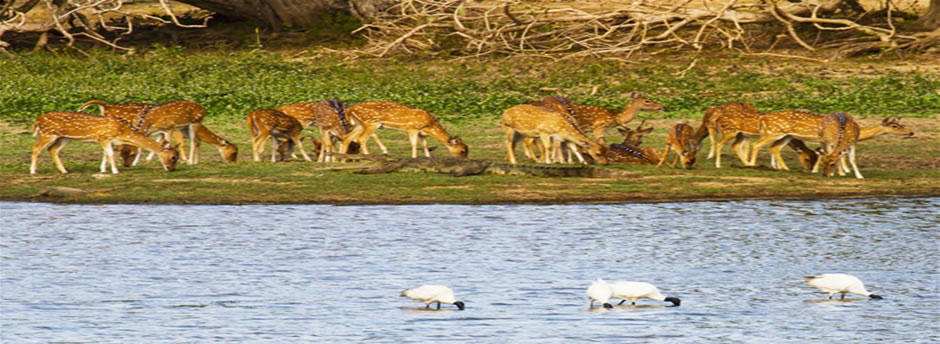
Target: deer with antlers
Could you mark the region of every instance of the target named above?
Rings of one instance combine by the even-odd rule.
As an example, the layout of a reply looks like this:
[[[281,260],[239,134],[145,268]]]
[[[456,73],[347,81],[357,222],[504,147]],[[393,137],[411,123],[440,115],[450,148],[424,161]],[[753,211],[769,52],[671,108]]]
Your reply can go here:
[[[700,146],[693,138],[694,132],[692,128],[685,120],[676,124],[669,132],[667,136],[666,145],[657,165],[657,169],[666,161],[671,148],[676,152],[676,156],[670,166],[674,168],[677,162],[681,161],[682,166],[687,169],[691,169],[695,162],[695,156]]]
[[[538,106],[527,104],[521,104],[506,110],[503,114],[503,127],[506,134],[506,143],[508,152],[507,159],[513,164],[517,163],[514,152],[515,145],[521,137],[536,137],[540,139],[544,147],[552,147],[552,140],[562,143],[568,144],[574,154],[578,157],[579,161],[585,162],[577,147],[584,148],[593,159],[602,164],[608,163],[604,153],[606,147],[587,137],[570,116]],[[555,162],[548,154],[544,154],[543,162],[550,163]]]
[[[646,123],[645,119],[636,129],[626,128],[618,128],[618,131],[623,135],[624,139],[622,143],[609,145],[608,149],[606,150],[605,155],[609,163],[649,164],[655,164],[659,162],[661,158],[661,153],[652,147],[641,146],[643,136],[650,134],[654,129],[651,127],[643,129],[642,126]]]
[[[366,102],[350,106],[345,113],[356,123],[354,128],[343,141],[340,149],[342,153],[346,153],[352,142],[357,142],[364,154],[369,154],[366,144],[369,138],[376,129],[383,128],[397,129],[407,132],[412,146],[412,157],[416,159],[418,141],[420,140],[424,148],[425,156],[430,157],[426,136],[430,136],[444,143],[454,157],[465,159],[468,155],[468,148],[459,137],[449,135],[436,118],[426,111],[401,104],[390,102]],[[380,146],[384,154],[387,154],[387,150],[384,146]]]
[[[315,126],[319,129],[321,137],[317,162],[334,162],[332,155],[334,148],[335,141],[341,142],[352,131],[352,124],[347,120],[346,112],[347,105],[333,98],[319,102],[304,102],[285,105],[276,109],[299,120],[303,127]],[[358,143],[351,143],[352,147],[345,153],[350,154],[358,150]],[[374,132],[372,137],[384,151],[385,147]]]
[[[97,142],[103,147],[104,155],[100,169],[102,173],[107,172],[106,163],[110,163],[112,174],[120,173],[115,166],[113,144],[129,144],[157,152],[165,171],[171,171],[175,170],[179,154],[176,148],[167,143],[161,144],[148,138],[134,129],[126,122],[120,119],[94,115],[78,112],[66,112],[60,111],[47,113],[39,116],[34,123],[32,131],[34,136],[39,136],[39,141],[33,146],[30,170],[30,174],[36,174],[39,152],[47,147],[59,171],[64,174],[68,172],[63,165],[58,155],[68,142],[75,140]]]
[[[246,117],[246,122],[252,138],[252,151],[254,161],[261,161],[261,155],[264,153],[266,141],[270,138],[272,149],[272,153],[271,162],[277,161],[277,154],[279,150],[280,143],[277,139],[282,139],[286,140],[286,146],[281,153],[282,157],[291,155],[295,146],[298,148],[306,161],[312,161],[304,149],[300,136],[303,129],[301,123],[294,118],[282,112],[271,109],[260,109],[249,113]]]
[[[102,116],[120,118],[130,123],[136,123],[140,121],[141,114],[148,108],[155,104],[134,102],[115,104],[109,104],[99,100],[92,100],[82,105],[78,111],[82,111],[91,106],[97,106]],[[201,124],[196,129],[196,140],[190,139],[196,152],[194,163],[198,163],[199,142],[204,141],[216,147],[224,162],[236,162],[238,150],[236,145],[217,135]],[[120,151],[126,168],[136,164],[139,160],[138,150],[122,144]],[[189,138],[187,130],[172,130],[162,134],[162,140],[167,141],[183,143],[185,138]],[[182,155],[181,160],[188,162],[188,156]],[[151,160],[153,153],[147,157],[147,161]]]
[[[835,113],[822,118],[818,133],[823,154],[812,171],[815,173],[821,165],[824,176],[829,177],[833,175],[834,170],[838,171],[840,176],[844,175],[844,170],[836,165],[841,162],[842,156],[848,154],[850,166],[851,165],[857,179],[864,179],[857,167],[855,156],[855,145],[860,135],[860,128],[853,118],[843,113]]]

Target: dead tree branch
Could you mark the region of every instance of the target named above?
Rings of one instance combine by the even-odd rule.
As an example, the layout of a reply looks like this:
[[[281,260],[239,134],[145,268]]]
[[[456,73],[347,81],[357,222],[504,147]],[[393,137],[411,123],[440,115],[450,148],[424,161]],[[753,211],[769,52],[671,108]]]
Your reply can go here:
[[[382,56],[394,53],[422,51],[474,56],[493,54],[525,54],[577,56],[629,55],[637,51],[692,48],[699,51],[707,47],[730,49],[744,48],[750,53],[750,46],[763,39],[765,47],[774,45],[767,33],[769,27],[777,27],[803,49],[812,53],[822,46],[831,43],[826,38],[853,33],[867,38],[844,45],[868,46],[876,42],[889,49],[912,49],[915,41],[928,42],[922,36],[899,34],[891,21],[893,9],[889,6],[883,23],[860,23],[858,9],[857,2],[850,0],[806,0],[795,2],[780,0],[741,1],[725,0],[719,6],[707,7],[696,1],[685,1],[666,7],[663,1],[640,0],[599,10],[572,7],[578,3],[498,1],[485,2],[461,0],[402,0],[399,4],[376,16],[373,22],[355,31],[370,42],[359,54]],[[815,42],[804,41],[803,37],[820,36]]]

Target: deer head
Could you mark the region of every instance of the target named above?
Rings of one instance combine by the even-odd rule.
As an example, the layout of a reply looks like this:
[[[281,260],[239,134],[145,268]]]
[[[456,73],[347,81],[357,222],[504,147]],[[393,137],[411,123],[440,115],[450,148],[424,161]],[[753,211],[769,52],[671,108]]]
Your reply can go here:
[[[169,142],[164,142],[161,151],[157,153],[159,157],[163,166],[166,171],[174,171],[178,162],[179,158],[179,151],[180,143],[171,146]]]
[[[914,132],[900,124],[901,117],[891,118],[893,117],[888,117],[883,119],[881,126],[885,128],[885,132],[891,134],[899,135],[907,137],[914,137]]]
[[[447,146],[450,151],[452,155],[458,158],[467,158],[468,156],[469,150],[467,145],[463,143],[461,139],[457,135],[449,138],[447,142]]]
[[[644,124],[645,124],[646,120],[643,120],[637,127],[636,129],[624,128],[617,128],[618,131],[624,136],[623,145],[637,146],[641,145],[643,136],[650,134],[654,129],[651,127],[645,129],[641,129]]]

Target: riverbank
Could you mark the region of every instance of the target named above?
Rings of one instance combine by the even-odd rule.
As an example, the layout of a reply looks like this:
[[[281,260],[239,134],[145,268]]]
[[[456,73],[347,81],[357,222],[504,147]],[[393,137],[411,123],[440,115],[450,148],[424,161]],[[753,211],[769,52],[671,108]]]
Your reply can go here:
[[[913,138],[882,136],[859,144],[858,161],[865,179],[859,180],[851,176],[825,178],[802,169],[791,151],[784,152],[791,171],[775,171],[766,166],[770,156],[765,153],[760,156],[761,168],[744,168],[726,146],[723,158],[725,168],[715,169],[713,160],[705,159],[707,147],[699,152],[699,163],[691,170],[643,165],[610,165],[602,167],[622,171],[622,178],[610,179],[486,175],[455,177],[446,174],[401,172],[373,175],[364,175],[330,169],[358,164],[326,164],[297,161],[275,163],[251,161],[247,133],[235,124],[209,126],[241,147],[240,162],[223,164],[215,148],[204,144],[201,150],[201,163],[193,166],[181,164],[175,172],[164,172],[158,162],[122,169],[119,175],[97,173],[101,149],[95,144],[73,143],[61,154],[70,173],[63,176],[56,171],[47,152],[41,153],[38,175],[28,175],[29,151],[35,139],[25,134],[4,135],[0,176],[5,182],[0,194],[1,200],[78,203],[217,204],[417,204],[440,203],[464,204],[567,203],[635,203],[685,201],[761,199],[824,199],[878,197],[940,196],[940,170],[936,119],[906,118],[901,122],[917,133]],[[471,158],[501,161],[505,153],[499,127],[451,126],[453,133],[462,136],[470,147]],[[405,156],[411,149],[403,133],[385,130],[379,132],[393,156]],[[661,148],[664,143],[666,128],[676,120],[654,120],[646,123],[658,129],[645,139],[644,145]],[[61,197],[42,195],[49,187],[70,187],[87,191],[81,194]],[[863,125],[875,125],[876,119],[864,119]],[[444,156],[447,150],[434,151],[434,156]]]
[[[821,63],[809,61],[724,55],[703,56],[643,57],[632,61],[586,60],[558,63],[535,59],[495,59],[475,61],[406,59],[339,60],[328,57],[308,58],[313,52],[297,51],[211,53],[159,47],[136,56],[118,57],[101,53],[88,60],[45,53],[0,61],[0,138],[0,200],[83,203],[238,204],[615,203],[755,199],[802,199],[940,196],[940,135],[937,118],[940,113],[940,69],[929,61],[869,59]],[[704,109],[728,101],[747,101],[763,111],[801,108],[820,113],[843,111],[857,117],[864,126],[877,125],[885,116],[903,116],[902,123],[917,134],[912,138],[883,135],[858,144],[858,161],[864,180],[847,177],[823,178],[802,169],[790,150],[784,153],[791,171],[769,170],[766,149],[758,159],[763,167],[744,169],[726,146],[721,170],[707,156],[707,140],[694,170],[628,165],[604,166],[624,173],[619,179],[555,178],[489,175],[462,177],[428,173],[400,173],[365,175],[329,170],[341,165],[295,161],[280,163],[251,162],[249,136],[242,119],[248,111],[296,102],[338,98],[348,103],[376,100],[394,101],[425,109],[436,115],[451,134],[461,136],[470,148],[470,158],[505,161],[504,135],[500,127],[500,111],[526,101],[560,93],[578,102],[621,108],[634,90],[667,107],[665,112],[640,112],[633,128],[643,119],[657,130],[645,138],[643,145],[663,149],[666,130],[684,118],[697,128]],[[190,99],[207,106],[206,127],[240,147],[239,162],[225,165],[214,147],[203,143],[200,165],[181,165],[176,172],[166,173],[156,163],[121,169],[120,175],[97,174],[101,150],[97,144],[72,143],[61,154],[71,174],[59,175],[46,151],[41,152],[38,175],[29,175],[30,150],[36,139],[28,134],[33,119],[44,111],[74,110],[90,99],[118,102],[144,101],[156,103],[176,99]],[[393,156],[404,157],[410,153],[410,145],[403,132],[378,130]],[[63,197],[39,196],[49,187],[70,187],[88,191],[79,195]],[[610,142],[619,142],[615,129],[606,136]],[[447,156],[447,149],[438,149],[433,156]],[[313,128],[304,135],[318,135]],[[431,138],[430,145],[443,145]]]

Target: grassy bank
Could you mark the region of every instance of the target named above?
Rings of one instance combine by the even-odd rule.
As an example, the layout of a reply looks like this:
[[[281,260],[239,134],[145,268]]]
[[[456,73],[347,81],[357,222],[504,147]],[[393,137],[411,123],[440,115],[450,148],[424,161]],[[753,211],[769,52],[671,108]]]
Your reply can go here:
[[[932,63],[913,61],[850,61],[824,64],[805,61],[735,57],[672,57],[629,62],[604,60],[552,62],[536,60],[437,61],[402,59],[344,61],[327,57],[309,59],[304,52],[250,52],[216,53],[188,52],[173,48],[159,48],[128,58],[96,53],[92,60],[42,54],[0,61],[0,181],[0,200],[51,199],[37,195],[49,186],[68,186],[90,191],[85,195],[53,200],[73,202],[218,203],[460,203],[563,202],[624,202],[713,199],[807,198],[940,195],[937,116],[940,112],[940,73]],[[554,94],[556,87],[576,101],[618,108],[626,103],[630,91],[637,90],[668,107],[666,112],[640,114],[658,128],[643,144],[662,148],[666,129],[678,118],[698,119],[708,106],[728,101],[747,101],[764,110],[803,108],[821,113],[843,111],[859,116],[865,125],[875,125],[882,116],[906,116],[902,122],[918,133],[914,138],[882,137],[859,144],[859,161],[865,181],[847,177],[823,178],[801,170],[792,153],[786,152],[791,171],[773,171],[766,168],[741,168],[727,147],[723,161],[733,167],[716,170],[700,151],[698,167],[691,171],[645,166],[613,165],[609,167],[629,171],[635,178],[613,179],[545,178],[510,176],[477,176],[457,178],[445,175],[399,173],[366,176],[327,170],[331,165],[302,162],[258,163],[250,161],[248,134],[241,120],[248,111],[294,102],[335,98],[351,103],[372,100],[389,100],[424,108],[442,119],[449,131],[466,139],[472,158],[502,160],[505,154],[498,118],[503,110],[521,102]],[[73,143],[61,154],[72,174],[58,175],[46,151],[40,157],[39,175],[28,176],[29,152],[35,139],[24,132],[36,116],[47,111],[75,109],[90,98],[113,102],[191,99],[208,107],[207,126],[240,146],[240,162],[224,165],[213,147],[203,144],[203,163],[166,174],[155,164],[122,169],[118,176],[96,174],[101,148],[89,143]],[[411,151],[404,134],[381,129],[378,134],[389,144],[392,155],[405,156]],[[444,148],[433,155],[446,155]],[[766,152],[759,160],[766,165]]]

